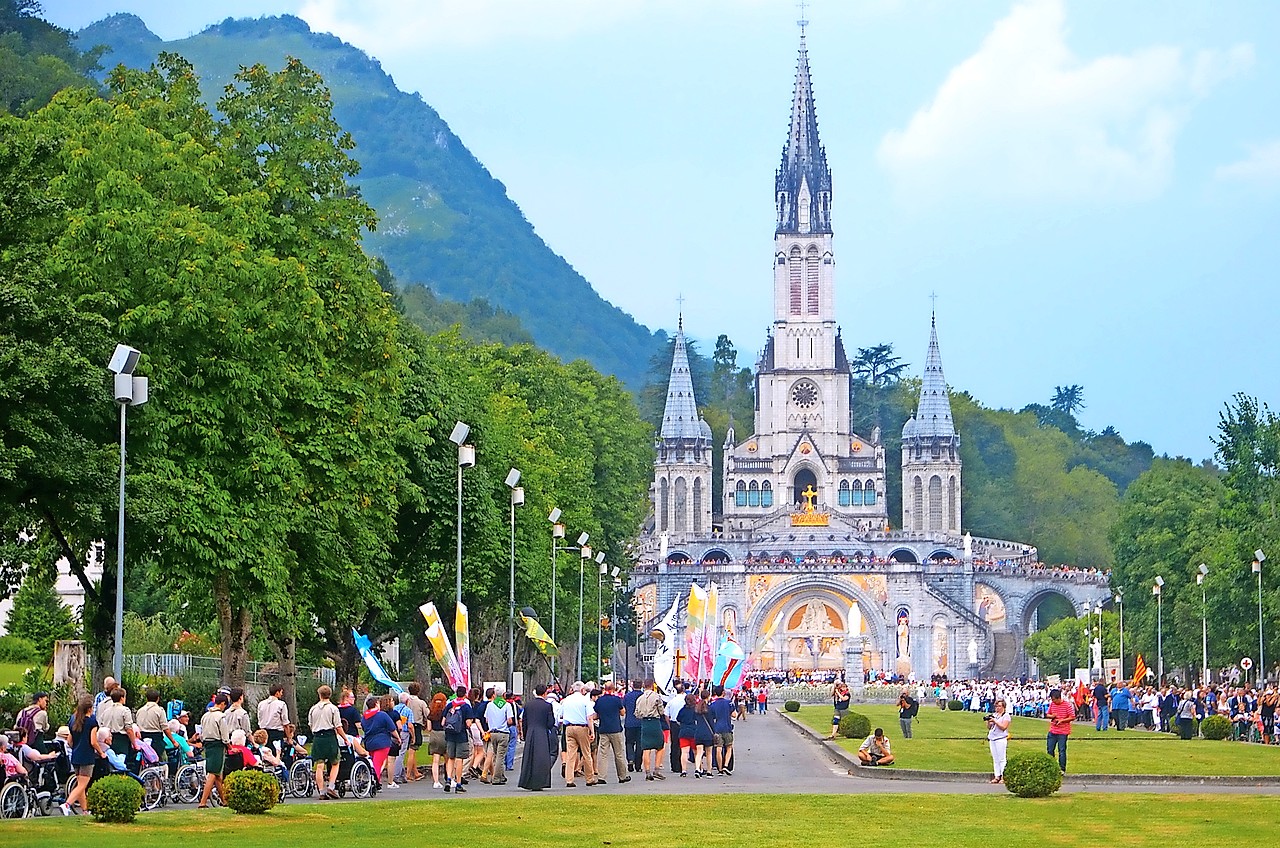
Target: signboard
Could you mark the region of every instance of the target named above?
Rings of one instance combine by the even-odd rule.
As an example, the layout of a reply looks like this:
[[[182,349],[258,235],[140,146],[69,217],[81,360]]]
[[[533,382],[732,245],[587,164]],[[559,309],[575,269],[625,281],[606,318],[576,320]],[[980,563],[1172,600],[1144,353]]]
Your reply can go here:
[[[1250,657],[1246,656],[1240,660],[1240,666],[1243,670],[1248,671],[1253,667],[1253,662]]]
[[[1092,679],[1092,675],[1089,669],[1077,668],[1075,671],[1074,678],[1077,683],[1086,686],[1090,685]]]
[[[1119,658],[1114,659],[1105,659],[1104,664],[1105,678],[1108,683],[1116,683],[1120,682],[1120,677]]]

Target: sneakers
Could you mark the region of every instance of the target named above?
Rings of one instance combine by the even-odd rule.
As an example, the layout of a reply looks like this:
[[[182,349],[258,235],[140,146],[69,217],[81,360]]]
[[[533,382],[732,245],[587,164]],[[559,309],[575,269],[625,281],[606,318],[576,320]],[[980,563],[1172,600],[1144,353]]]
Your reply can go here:
[[[627,775],[627,776],[620,778],[618,782],[623,783],[630,782],[632,779],[631,775]]]
[[[654,779],[659,780],[665,780],[665,774],[660,771],[655,771],[653,774]]]
[[[435,789],[439,789],[443,788],[441,783],[437,781],[433,783],[433,788]]]
[[[646,773],[645,780],[648,781],[652,781],[655,779],[652,773]]]
[[[383,789],[397,789],[401,786],[395,782],[391,782],[384,785]]]
[[[60,804],[58,808],[62,816],[70,816],[75,815],[67,804],[63,803],[64,804]]]
[[[459,785],[455,787],[455,793],[463,793],[468,791],[463,785]]]
[[[447,793],[451,792],[455,784],[451,780],[451,782],[443,786],[443,790]]]

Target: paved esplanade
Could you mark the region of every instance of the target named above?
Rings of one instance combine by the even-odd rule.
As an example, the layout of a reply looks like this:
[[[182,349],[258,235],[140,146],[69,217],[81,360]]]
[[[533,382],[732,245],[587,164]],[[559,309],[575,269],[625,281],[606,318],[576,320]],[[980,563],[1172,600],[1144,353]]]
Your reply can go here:
[[[606,794],[662,795],[750,793],[877,794],[885,793],[1005,794],[1006,788],[985,783],[965,783],[865,778],[849,775],[849,766],[835,761],[830,754],[775,713],[752,716],[735,724],[735,769],[733,775],[698,779],[669,774],[665,781],[645,781],[641,773],[626,784],[618,784],[610,763],[606,784],[586,788],[584,778],[578,778],[576,787],[566,788],[556,768],[552,788],[539,794],[518,789],[519,754],[506,786],[493,786],[470,780],[465,794],[460,797],[432,788],[431,778],[378,793],[378,800],[438,799],[463,804],[470,798],[552,795],[558,797]],[[1063,792],[1218,794],[1280,794],[1280,786],[1120,785],[1064,785]],[[669,765],[669,752],[664,751],[664,771]],[[985,747],[985,740],[975,739],[973,745]],[[350,799],[342,803],[361,803]]]

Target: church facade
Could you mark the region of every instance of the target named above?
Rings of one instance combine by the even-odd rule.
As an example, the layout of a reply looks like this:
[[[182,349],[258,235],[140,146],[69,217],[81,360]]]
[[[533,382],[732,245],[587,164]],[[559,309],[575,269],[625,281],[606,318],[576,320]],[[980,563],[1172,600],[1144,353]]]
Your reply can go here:
[[[945,382],[936,320],[930,330],[918,408],[902,432],[902,515],[888,516],[885,448],[879,430],[856,434],[851,423],[851,366],[837,321],[832,176],[819,136],[807,50],[802,34],[788,135],[775,181],[772,323],[755,370],[753,430],[742,439],[730,428],[723,446],[723,502],[712,505],[712,432],[697,410],[681,317],[677,332],[652,486],[653,518],[631,579],[642,621],[650,622],[686,602],[691,584],[717,584],[719,631],[735,635],[755,669],[839,671],[859,686],[865,669],[926,679],[932,675],[1009,677],[1027,672],[1020,642],[1035,627],[1036,611],[1047,596],[1060,595],[1078,612],[1111,595],[1103,576],[1039,568],[1036,548],[1022,543],[973,537],[963,532],[962,465]]]

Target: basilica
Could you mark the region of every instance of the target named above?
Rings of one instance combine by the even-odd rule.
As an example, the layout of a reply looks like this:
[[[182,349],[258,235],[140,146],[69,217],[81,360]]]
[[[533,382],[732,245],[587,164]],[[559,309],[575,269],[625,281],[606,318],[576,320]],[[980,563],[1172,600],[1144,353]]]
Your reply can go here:
[[[807,50],[802,33],[787,138],[775,180],[776,223],[772,267],[773,321],[755,368],[753,428],[743,439],[730,428],[723,446],[723,500],[712,503],[713,435],[697,406],[681,317],[677,331],[651,491],[654,510],[631,582],[642,621],[651,622],[686,602],[692,585],[717,587],[717,630],[738,640],[755,670],[843,672],[851,685],[861,685],[865,671],[925,679],[933,675],[1014,677],[1028,672],[1021,641],[1035,628],[1037,608],[1050,595],[1063,596],[1078,612],[1111,595],[1102,575],[1043,568],[1030,544],[970,536],[964,529],[960,438],[952,418],[936,321],[931,322],[917,411],[903,428],[901,444],[902,515],[887,514],[885,449],[879,429],[857,434],[852,427],[850,360],[837,321],[832,176],[819,135]]]

